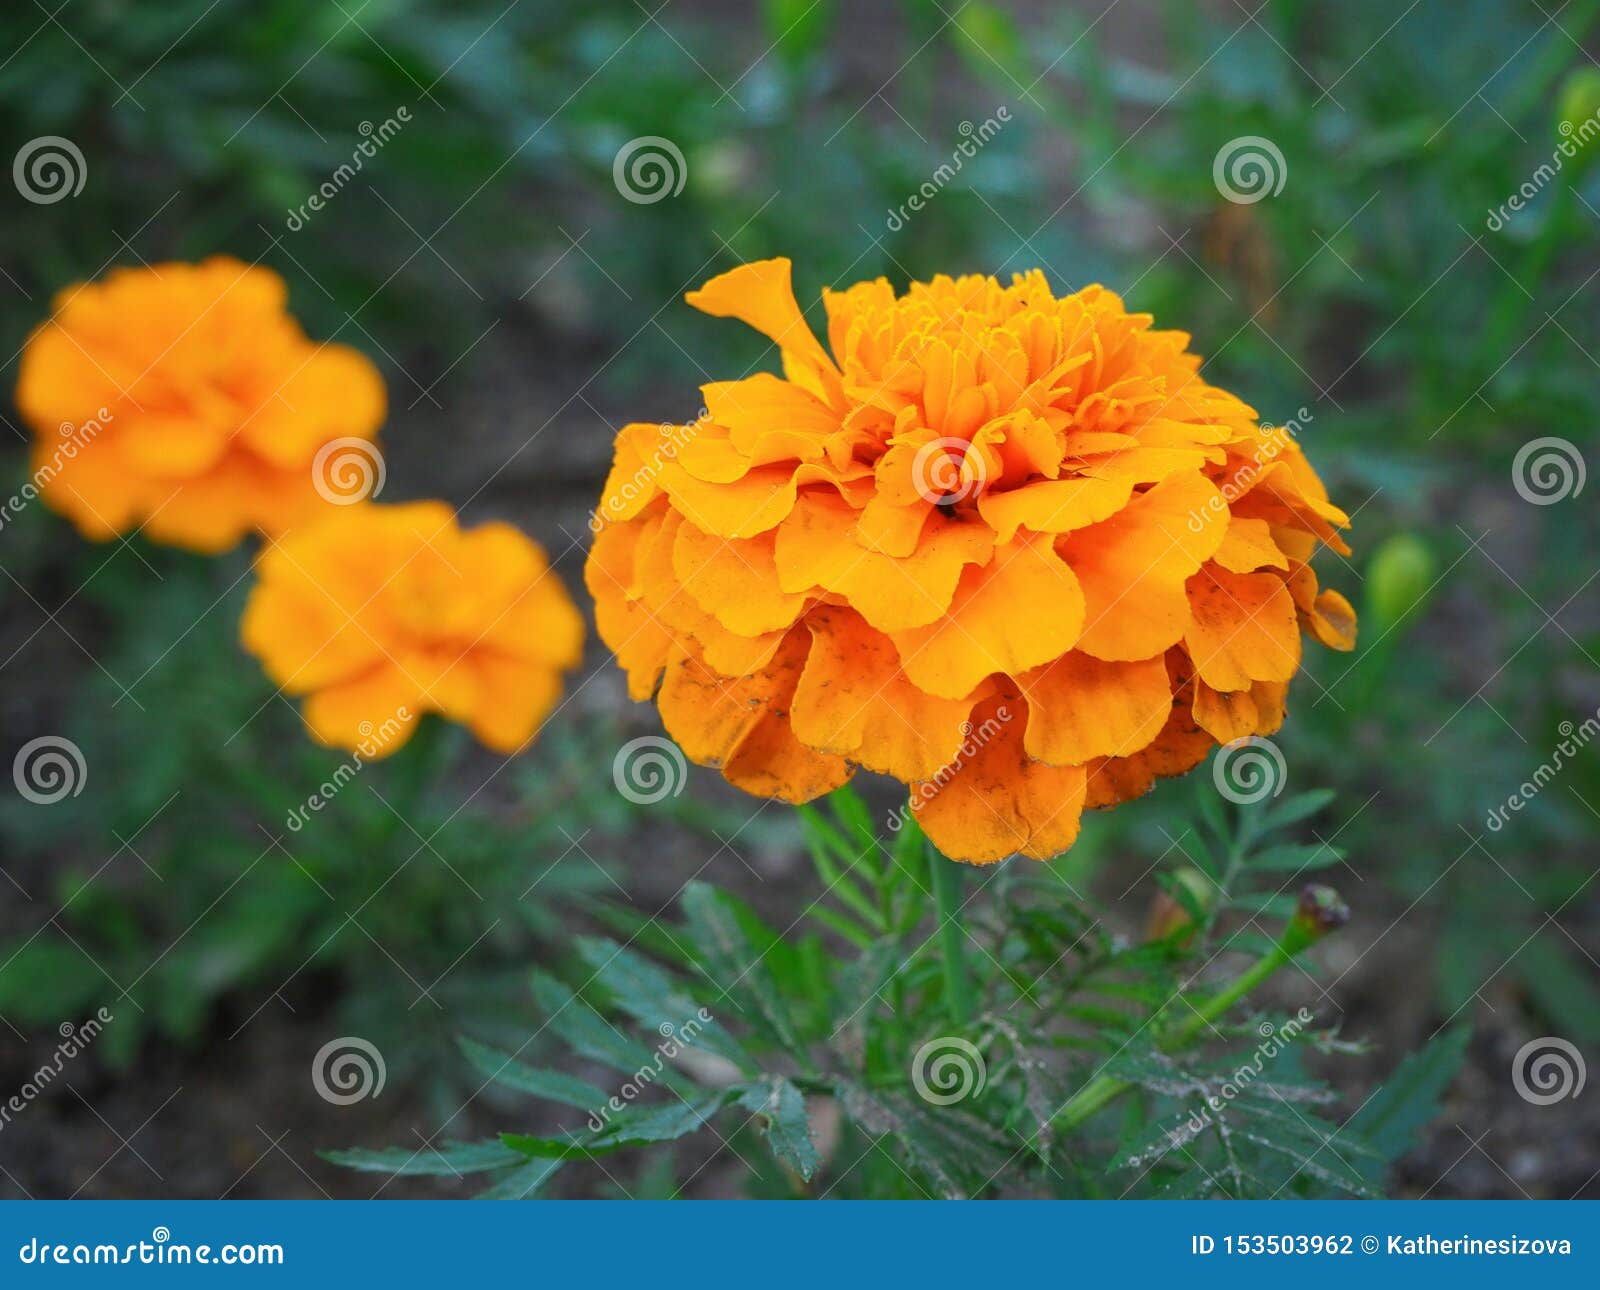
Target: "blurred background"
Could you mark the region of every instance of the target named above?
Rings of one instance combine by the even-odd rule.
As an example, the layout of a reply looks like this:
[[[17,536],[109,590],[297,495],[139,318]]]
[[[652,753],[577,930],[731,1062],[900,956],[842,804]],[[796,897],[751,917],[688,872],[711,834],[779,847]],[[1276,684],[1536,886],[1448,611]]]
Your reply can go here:
[[[803,305],[826,284],[1043,268],[1059,292],[1099,280],[1194,339],[1208,375],[1299,436],[1354,524],[1352,560],[1322,553],[1319,572],[1362,610],[1362,645],[1349,657],[1311,648],[1281,740],[1293,787],[1338,790],[1312,832],[1349,853],[1332,874],[1355,916],[1320,952],[1317,975],[1285,983],[1363,1048],[1337,1071],[1351,1108],[1409,1052],[1461,1021],[1473,1034],[1444,1114],[1395,1180],[1401,1196],[1600,1196],[1600,1091],[1547,1107],[1518,1095],[1510,1063],[1529,1039],[1553,1036],[1600,1057],[1600,759],[1588,744],[1600,698],[1599,521],[1583,482],[1600,422],[1600,163],[1600,2],[1449,0],[725,2],[718,0],[53,0],[0,14],[0,142],[8,156],[57,135],[81,154],[82,188],[43,201],[0,183],[0,343],[9,391],[20,347],[62,286],[123,266],[226,252],[280,271],[308,333],[360,347],[390,385],[385,500],[442,495],[472,519],[508,518],[542,541],[579,601],[589,515],[622,422],[694,419],[700,383],[772,364],[759,336],[690,311],[681,293],[742,259],[790,255]],[[790,813],[741,800],[708,771],[647,818],[614,788],[610,761],[621,741],[659,728],[595,644],[567,702],[530,752],[506,764],[454,731],[369,770],[303,831],[285,819],[343,759],[307,742],[295,711],[236,645],[250,552],[207,561],[135,540],[92,546],[36,501],[0,530],[0,754],[47,733],[72,738],[89,768],[82,792],[47,806],[0,793],[0,1096],[22,1087],[74,1025],[103,1007],[115,1020],[0,1132],[0,1196],[368,1196],[379,1182],[323,1163],[318,1150],[533,1127],[479,1089],[454,1040],[528,1034],[527,968],[554,954],[567,911],[601,895],[656,913],[695,874],[728,886],[776,918],[812,887]],[[1182,820],[1205,770],[1090,825],[1065,864],[1135,933],[1163,869],[1183,864]],[[345,1107],[320,1098],[307,1073],[324,1044],[364,1035],[387,1059],[382,1094]],[[29,432],[6,404],[0,491],[23,487]],[[712,1160],[691,1192],[725,1195],[728,1175]],[[406,1179],[382,1195],[456,1194],[450,1186]]]

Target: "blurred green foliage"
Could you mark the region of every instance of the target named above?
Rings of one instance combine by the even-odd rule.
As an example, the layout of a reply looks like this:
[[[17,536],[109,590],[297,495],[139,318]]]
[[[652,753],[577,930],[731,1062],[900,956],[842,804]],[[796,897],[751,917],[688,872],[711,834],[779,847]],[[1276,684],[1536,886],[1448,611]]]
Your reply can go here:
[[[0,100],[10,144],[48,133],[72,138],[88,160],[83,194],[50,206],[10,199],[0,229],[4,339],[15,350],[55,289],[109,265],[224,250],[280,268],[311,331],[368,349],[399,388],[454,365],[492,318],[517,317],[535,334],[593,344],[608,399],[675,381],[682,403],[639,410],[646,418],[690,412],[696,383],[769,361],[759,339],[691,315],[677,295],[742,257],[792,255],[804,302],[824,283],[1043,266],[1059,286],[1105,280],[1164,323],[1191,331],[1213,379],[1246,395],[1269,421],[1302,420],[1305,448],[1355,520],[1353,559],[1320,558],[1323,579],[1369,611],[1353,658],[1311,650],[1283,736],[1293,782],[1337,786],[1331,830],[1360,880],[1433,927],[1436,1010],[1453,1016],[1486,981],[1515,982],[1526,1007],[1581,1043],[1600,1039],[1600,991],[1559,922],[1590,877],[1600,766],[1581,758],[1500,833],[1482,821],[1594,706],[1596,626],[1582,621],[1600,520],[1583,500],[1532,507],[1512,489],[1512,460],[1527,440],[1560,435],[1595,459],[1600,321],[1591,307],[1600,167],[1570,163],[1509,219],[1492,220],[1599,100],[1582,42],[1594,33],[1600,0],[1572,0],[1557,16],[1507,0],[1282,0],[1217,20],[1189,3],[1150,4],[1136,35],[1069,6],[851,6],[770,0],[737,13],[677,3],[653,16],[630,0],[383,0],[321,6],[294,0],[97,0],[50,20],[27,4],[0,13]],[[8,851],[61,856],[64,893],[106,857],[88,838],[127,837],[175,787],[181,795],[137,845],[161,877],[135,869],[112,901],[87,888],[67,925],[111,969],[197,915],[266,845],[258,831],[332,764],[227,654],[232,601],[189,624],[225,585],[163,560],[160,589],[126,552],[102,575],[63,525],[40,518],[5,532],[3,612],[30,616],[91,580],[108,671],[124,677],[172,646],[159,701],[120,702],[86,661],[77,726],[118,795],[99,819],[5,812]],[[411,846],[405,835],[372,846],[389,813],[358,784],[272,888],[201,928],[149,972],[147,1014],[168,1033],[194,1033],[209,1001],[316,953],[360,983],[386,970],[358,931],[328,927],[316,883],[369,877]],[[420,863],[402,870],[392,914],[419,956],[465,945],[486,925],[463,883]],[[1069,862],[1086,879],[1128,854],[1168,854],[1175,785],[1091,823]],[[0,1010],[29,1020],[60,1016],[62,991],[92,998],[102,984],[54,940],[0,974]],[[672,139],[688,167],[682,193],[645,205],[623,199],[611,176],[618,149],[641,135]],[[1223,201],[1211,174],[1219,149],[1244,135],[1270,138],[1287,164],[1282,191],[1251,205]],[[413,120],[298,233],[285,219],[402,105]],[[1002,105],[1012,120],[902,228],[887,219]],[[480,842],[542,864],[563,845],[548,833],[500,832],[489,842],[453,831],[465,873]],[[538,817],[565,752],[555,745],[519,771],[522,816]],[[265,702],[266,711],[204,767],[184,760]],[[570,394],[572,373],[535,368],[528,380]],[[372,771],[374,788],[407,774],[399,761]]]

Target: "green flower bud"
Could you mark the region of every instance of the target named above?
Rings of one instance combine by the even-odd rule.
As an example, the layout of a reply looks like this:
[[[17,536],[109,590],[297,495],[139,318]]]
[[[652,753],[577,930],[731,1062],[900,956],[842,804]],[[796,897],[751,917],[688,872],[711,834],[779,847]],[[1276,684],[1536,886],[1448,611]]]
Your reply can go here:
[[[1363,624],[1380,635],[1422,606],[1436,578],[1433,554],[1421,539],[1411,533],[1399,533],[1385,540],[1374,553],[1369,563],[1365,583]]]
[[[1579,131],[1585,121],[1591,122],[1591,128],[1600,127],[1600,69],[1589,64],[1575,70],[1568,76],[1561,89],[1557,125],[1561,136],[1570,137]]]

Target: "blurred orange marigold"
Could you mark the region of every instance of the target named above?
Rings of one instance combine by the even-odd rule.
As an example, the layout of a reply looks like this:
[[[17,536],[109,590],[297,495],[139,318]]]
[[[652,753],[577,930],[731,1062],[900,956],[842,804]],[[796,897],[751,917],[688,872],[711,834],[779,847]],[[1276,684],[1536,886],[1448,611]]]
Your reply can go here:
[[[779,344],[784,373],[704,385],[705,415],[691,426],[626,425],[619,434],[586,571],[601,634],[626,670],[635,699],[657,695],[663,723],[689,756],[753,793],[802,803],[843,784],[858,765],[905,780],[918,821],[946,856],[984,863],[1018,852],[1046,859],[1074,842],[1082,808],[1112,806],[1196,765],[1216,743],[1278,730],[1301,651],[1301,627],[1336,649],[1353,647],[1354,613],[1339,592],[1320,591],[1308,563],[1319,543],[1349,553],[1335,528],[1347,524],[1287,430],[1262,428],[1250,406],[1202,379],[1186,333],[1159,330],[1100,285],[1057,299],[1037,270],[1013,279],[939,277],[898,297],[884,279],[824,293],[829,348],[813,336],[792,294],[790,261],[778,258],[734,268],[687,297],[701,311],[744,321]]]
[[[249,597],[241,627],[244,644],[285,692],[307,695],[303,717],[318,742],[361,750],[368,758],[392,753],[406,742],[417,719],[429,710],[468,725],[485,745],[508,754],[528,742],[562,693],[562,674],[580,662],[584,622],[538,544],[510,525],[492,522],[464,531],[446,503],[428,501],[389,506],[365,504],[337,510],[275,542],[258,559],[259,581]]]
[[[154,539],[208,553],[228,549],[253,528],[276,533],[328,504],[313,486],[313,462],[319,449],[335,438],[370,439],[386,413],[382,378],[366,357],[344,345],[312,343],[286,311],[286,286],[276,273],[219,256],[196,265],[178,263],[114,271],[101,282],[76,284],[57,295],[52,316],[28,339],[21,361],[16,403],[35,433],[34,475],[43,497],[90,538],[104,540],[139,525]]]

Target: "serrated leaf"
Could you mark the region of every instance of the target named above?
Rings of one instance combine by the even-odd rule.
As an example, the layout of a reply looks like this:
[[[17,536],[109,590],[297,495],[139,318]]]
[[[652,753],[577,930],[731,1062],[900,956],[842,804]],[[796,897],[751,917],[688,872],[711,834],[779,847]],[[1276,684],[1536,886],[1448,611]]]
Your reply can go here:
[[[625,1148],[680,1138],[703,1127],[733,1095],[733,1089],[724,1089],[670,1102],[643,1106],[627,1106],[607,1118],[603,1128],[596,1132],[562,1139],[520,1134],[501,1134],[501,1142],[526,1156],[566,1159],[606,1153]]]
[[[532,987],[537,1002],[546,1014],[546,1024],[578,1054],[631,1076],[645,1070],[658,1075],[664,1084],[683,1091],[693,1086],[654,1053],[615,1027],[561,981],[535,970],[532,976]]]
[[[1281,829],[1305,819],[1326,807],[1335,797],[1332,789],[1318,789],[1284,798],[1265,811],[1259,823],[1259,832],[1263,833]]]
[[[555,1071],[532,1067],[519,1061],[509,1053],[466,1037],[460,1037],[457,1043],[467,1058],[478,1071],[499,1085],[534,1096],[587,1111],[593,1111],[605,1103],[608,1094],[586,1081]]]
[[[765,961],[766,954],[782,943],[780,938],[732,897],[699,881],[687,884],[680,902],[698,949],[704,954],[707,975],[720,989],[749,1003],[754,1016],[761,1019],[778,1045],[795,1054],[804,1051],[794,1016]]]
[[[992,1182],[1019,1153],[1018,1145],[985,1122],[945,1105],[926,1113],[903,1094],[871,1092],[857,1085],[841,1082],[838,1089],[845,1114],[869,1135],[888,1138],[906,1153],[906,1158],[947,1198],[962,1198]]]
[[[789,1079],[774,1075],[748,1087],[740,1097],[738,1104],[763,1118],[768,1143],[776,1158],[806,1181],[811,1179],[821,1160],[812,1141],[804,1094]]]
[[[1289,871],[1314,870],[1328,867],[1344,859],[1346,853],[1341,849],[1321,844],[1282,844],[1265,848],[1250,855],[1246,861],[1248,868],[1265,871]]]
[[[480,1200],[501,1200],[534,1199],[538,1190],[563,1166],[564,1161],[554,1158],[548,1158],[529,1160],[523,1156],[524,1163],[474,1198]]]
[[[322,1153],[324,1158],[333,1163],[356,1170],[400,1176],[457,1176],[486,1171],[522,1163],[526,1157],[495,1139],[472,1143],[450,1142],[438,1147],[423,1147],[419,1149],[396,1147],[374,1150],[356,1148]]]
[[[1376,1093],[1348,1120],[1344,1131],[1367,1141],[1386,1161],[1393,1162],[1411,1148],[1419,1132],[1440,1113],[1440,1102],[1459,1071],[1472,1030],[1464,1024],[1440,1034],[1420,1050],[1406,1057]]]
[[[585,937],[578,941],[579,954],[594,971],[595,979],[612,996],[619,1007],[641,1025],[663,1036],[663,1040],[701,1047],[726,1059],[747,1072],[757,1069],[755,1063],[730,1034],[662,968],[614,941]],[[680,1038],[693,1028],[692,1038]]]

